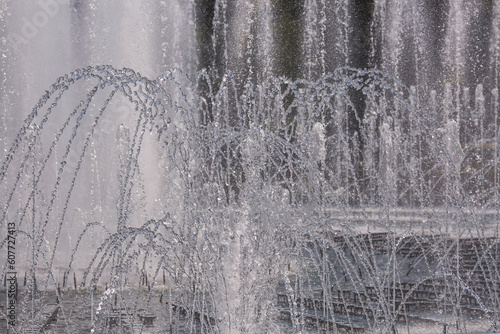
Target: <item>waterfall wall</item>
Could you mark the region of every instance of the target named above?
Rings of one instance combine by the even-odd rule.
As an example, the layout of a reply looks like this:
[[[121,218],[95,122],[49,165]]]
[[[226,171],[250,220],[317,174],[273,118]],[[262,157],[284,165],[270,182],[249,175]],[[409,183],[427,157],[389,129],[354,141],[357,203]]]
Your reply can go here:
[[[215,79],[228,71],[256,82],[270,75],[282,75],[292,79],[301,78],[316,79],[343,66],[379,69],[408,85],[417,87],[418,92],[436,90],[441,95],[447,82],[456,88],[484,86],[487,100],[491,99],[490,91],[498,86],[499,51],[499,5],[496,1],[476,0],[472,1],[382,0],[351,1],[347,0],[326,1],[322,0],[215,1],[128,1],[101,3],[97,1],[49,0],[25,2],[3,0],[2,5],[2,57],[4,85],[21,97],[11,103],[27,112],[35,103],[36,99],[55,78],[76,68],[99,64],[112,64],[115,68],[130,67],[149,77],[154,77],[172,68],[179,68],[192,77],[198,69],[207,68]]]

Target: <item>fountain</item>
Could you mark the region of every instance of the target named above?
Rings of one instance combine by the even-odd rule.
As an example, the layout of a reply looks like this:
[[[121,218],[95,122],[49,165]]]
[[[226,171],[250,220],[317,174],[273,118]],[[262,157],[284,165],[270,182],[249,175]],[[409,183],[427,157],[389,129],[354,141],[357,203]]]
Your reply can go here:
[[[149,7],[133,0],[111,5],[87,1],[45,0],[36,6],[0,1],[2,45],[2,135],[0,228],[5,231],[1,246],[3,288],[0,292],[0,329],[17,333],[49,332],[134,333],[416,333],[498,331],[500,318],[499,247],[499,79],[500,6],[494,2],[458,1],[438,6],[429,1],[345,0],[241,1],[158,1]]]

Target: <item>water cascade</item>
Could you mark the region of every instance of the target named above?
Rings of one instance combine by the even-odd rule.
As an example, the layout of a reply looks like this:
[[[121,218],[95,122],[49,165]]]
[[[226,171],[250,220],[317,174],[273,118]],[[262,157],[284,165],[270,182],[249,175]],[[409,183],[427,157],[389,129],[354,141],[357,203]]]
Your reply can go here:
[[[31,4],[0,0],[0,97],[1,101],[0,210],[1,248],[0,330],[16,333],[52,332],[59,333],[381,333],[498,332],[500,324],[499,74],[500,4],[495,1],[364,0],[305,0],[125,1],[117,2],[46,0]]]

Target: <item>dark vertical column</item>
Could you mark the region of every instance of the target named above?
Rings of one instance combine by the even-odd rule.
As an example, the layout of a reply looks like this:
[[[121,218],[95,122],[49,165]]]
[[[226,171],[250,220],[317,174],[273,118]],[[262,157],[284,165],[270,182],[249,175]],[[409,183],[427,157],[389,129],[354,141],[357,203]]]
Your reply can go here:
[[[195,14],[196,36],[198,63],[198,71],[204,68],[208,70],[213,65],[214,61],[213,38],[213,23],[215,4],[216,0],[195,0]]]
[[[373,67],[370,60],[371,54],[371,25],[373,17],[374,4],[374,0],[352,0],[350,4],[351,22],[352,31],[351,29],[349,56],[349,65],[353,67],[363,69]],[[362,154],[364,146],[363,139],[360,132],[365,110],[365,98],[361,90],[351,89],[350,96],[354,106],[348,110],[348,130],[350,137],[351,152],[353,156],[352,158],[355,164],[355,171],[353,177],[355,177],[355,182],[360,182],[365,179],[363,169],[363,158]],[[357,203],[360,197],[358,194],[353,194],[352,202]],[[360,191],[363,192],[365,186],[360,183]]]
[[[301,76],[302,72],[303,57],[302,42],[303,42],[302,21],[304,10],[304,0],[271,0],[274,11],[275,24],[273,30],[275,44],[274,49],[274,73],[278,76],[282,76],[292,80],[295,80]],[[284,102],[286,109],[294,99],[293,93],[285,97]],[[288,116],[287,122],[290,124],[297,113],[293,111]]]
[[[471,9],[471,14],[472,18],[467,39],[468,43],[466,59],[465,74],[466,85],[474,87],[481,83],[486,84],[488,82],[484,82],[488,75],[489,69],[488,57],[490,50],[490,38],[492,30],[493,6],[493,1],[482,1],[470,5],[466,8],[474,7],[475,11]]]
[[[350,61],[349,66],[362,69],[373,67],[370,61],[371,51],[371,34],[370,30],[373,14],[374,4],[374,0],[352,0],[350,8],[351,16],[351,25],[352,29],[350,39],[349,57]],[[357,111],[359,119],[363,119],[365,106],[364,100],[362,92],[357,90],[352,92],[352,99]],[[349,128],[351,133],[358,132],[360,128],[359,122],[355,114],[351,113],[349,116]]]
[[[371,51],[371,34],[370,30],[373,16],[374,4],[374,0],[352,0],[350,4],[351,24],[352,29],[350,39],[350,48],[349,52],[350,66],[358,68],[366,68],[371,67],[370,61]]]
[[[304,10],[304,0],[271,0],[274,10],[275,24],[274,28],[275,54],[274,70],[276,75],[285,77],[294,80],[301,76],[303,58],[302,41],[303,43],[302,22],[302,18]]]
[[[214,30],[213,23],[216,0],[195,0],[194,11],[195,18],[196,46],[198,62],[197,72],[205,69],[210,76],[210,82],[215,83],[217,78],[214,78],[213,68],[215,53],[213,46],[213,36]],[[206,109],[206,115],[200,115],[200,118],[203,122],[212,120],[212,114],[211,97],[209,94],[208,82],[203,81],[199,83],[200,94],[204,97],[207,102]]]
[[[422,5],[424,9],[428,24],[426,28],[426,38],[428,38],[430,47],[426,52],[428,54],[424,68],[426,81],[422,83],[426,86],[424,88],[439,90],[443,89],[442,74],[444,71],[444,52],[447,18],[447,14],[449,11],[449,1],[445,0],[441,1],[429,0],[422,0]]]

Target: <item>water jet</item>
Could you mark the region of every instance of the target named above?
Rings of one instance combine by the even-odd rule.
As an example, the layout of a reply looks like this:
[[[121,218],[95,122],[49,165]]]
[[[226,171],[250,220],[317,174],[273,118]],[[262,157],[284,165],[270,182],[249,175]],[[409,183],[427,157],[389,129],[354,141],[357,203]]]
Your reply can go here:
[[[2,149],[0,172],[0,227],[5,234],[0,244],[4,282],[24,276],[25,284],[1,290],[0,326],[23,332],[50,330],[57,332],[284,333],[393,332],[496,331],[499,318],[499,204],[498,55],[500,6],[476,1],[477,11],[470,15],[463,1],[435,8],[426,1],[408,1],[408,6],[380,0],[366,1],[367,8],[358,8],[352,1],[295,1],[292,7],[270,1],[215,1],[211,6],[193,1],[183,7],[171,0],[175,14],[167,14],[168,1],[154,2],[160,17],[134,3],[103,5],[90,1],[63,3],[31,43],[11,45],[4,39],[2,103]],[[43,34],[55,28],[54,21],[71,26],[73,55],[62,67],[86,63],[77,70],[64,70],[51,86],[43,71],[32,67],[36,60],[14,56],[23,51],[36,50],[45,40],[66,45],[70,36],[52,39]],[[144,26],[139,17],[157,18],[157,27],[173,22],[170,31],[129,27],[125,36],[106,21],[106,8]],[[281,35],[291,23],[301,34],[299,56],[283,57],[291,42]],[[26,6],[2,1],[0,14],[21,18]],[[2,25],[2,37],[17,28],[9,18]],[[468,31],[457,27],[459,21],[469,27],[483,18],[487,23]],[[434,39],[425,24],[445,31]],[[15,325],[9,324],[9,305],[15,305]],[[144,47],[144,56],[131,53],[129,45]],[[158,49],[146,45],[171,37]],[[25,111],[24,120],[13,119],[17,109]],[[198,60],[182,57],[198,50]],[[352,23],[368,19],[358,31]],[[16,78],[10,66],[25,71]],[[31,74],[35,80],[20,94]],[[86,66],[99,60],[112,65]],[[115,15],[110,17],[114,24],[125,24]],[[367,42],[370,47],[365,53],[357,53]],[[489,38],[474,39],[486,30]],[[472,63],[470,55],[478,55],[479,63]],[[245,5],[247,16],[235,5]],[[103,40],[110,44],[98,52]],[[102,40],[94,33],[103,30]]]

